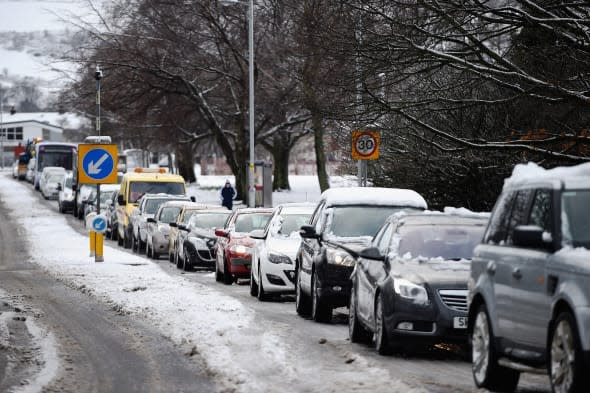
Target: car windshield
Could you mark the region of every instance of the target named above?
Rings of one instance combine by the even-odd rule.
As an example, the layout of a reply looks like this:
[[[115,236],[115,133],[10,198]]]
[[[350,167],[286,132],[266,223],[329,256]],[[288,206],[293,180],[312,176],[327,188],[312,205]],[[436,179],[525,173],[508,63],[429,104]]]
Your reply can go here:
[[[476,245],[481,241],[485,227],[483,226],[449,225],[408,225],[400,227],[399,234],[400,238],[397,250],[398,256],[406,257],[442,258],[446,260],[450,260],[471,259]]]
[[[48,183],[52,183],[56,184],[60,182],[62,180],[63,176],[57,175],[50,175],[48,178]]]
[[[303,224],[304,226],[309,222],[310,214],[294,214],[290,215],[286,215],[281,217],[281,222],[277,225],[276,230],[276,234],[287,236],[294,232],[298,232]]]
[[[145,204],[144,211],[145,214],[155,214],[158,209],[162,203],[163,203],[169,200],[167,199],[148,199]]]
[[[116,192],[114,191],[101,191],[100,197],[100,201],[101,205],[103,205],[107,202],[105,201],[112,199],[113,195]]]
[[[167,224],[176,221],[177,218],[181,210],[181,207],[177,206],[174,206],[170,207],[166,207],[162,208],[161,213],[160,211],[159,221]]]
[[[272,214],[273,213],[246,213],[240,214],[236,217],[235,224],[235,231],[238,232],[245,233],[250,232],[254,230],[260,229],[264,229],[266,225]]]
[[[184,183],[174,182],[145,182],[138,181],[130,183],[129,202],[132,203],[136,203],[138,199],[142,196],[147,193],[154,193],[152,194],[162,193],[174,195],[185,195],[185,187]]]
[[[564,242],[574,247],[584,247],[590,249],[590,214],[588,208],[590,201],[590,191],[586,190],[580,191],[567,191],[562,193],[562,213],[561,217],[563,237]]]
[[[416,209],[388,206],[372,206],[336,206],[330,209],[331,213],[326,228],[328,234],[340,237],[347,237],[374,236],[377,231],[382,225],[387,217],[397,212],[404,210],[411,211]]]
[[[231,212],[227,211],[229,212],[203,213],[193,214],[190,220],[189,225],[191,229],[200,228],[205,229],[209,229],[223,227],[229,216]]]

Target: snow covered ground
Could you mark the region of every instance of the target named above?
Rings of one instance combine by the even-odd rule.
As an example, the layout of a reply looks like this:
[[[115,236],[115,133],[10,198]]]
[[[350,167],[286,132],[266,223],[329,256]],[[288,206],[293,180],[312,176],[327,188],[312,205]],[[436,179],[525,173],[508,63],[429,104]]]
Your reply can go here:
[[[88,238],[80,234],[69,226],[64,216],[42,205],[30,187],[11,179],[7,173],[0,176],[0,197],[7,207],[19,207],[10,213],[23,229],[23,235],[28,240],[32,261],[60,280],[110,305],[118,312],[128,314],[130,318],[143,318],[161,330],[162,334],[204,359],[209,369],[218,381],[220,391],[255,392],[299,392],[303,391],[342,392],[420,392],[424,390],[412,388],[357,354],[352,365],[317,361],[308,357],[309,343],[297,343],[290,339],[290,325],[266,324],[262,327],[253,310],[238,300],[211,287],[168,274],[156,263],[109,245],[104,246],[105,263],[95,263],[88,255]],[[313,200],[319,196],[319,190],[307,179],[301,179],[302,188],[298,190],[297,181],[292,184],[296,191],[280,194],[276,202]],[[217,191],[205,191],[194,186],[190,189],[201,199],[215,198]],[[217,187],[218,178],[199,178]]]

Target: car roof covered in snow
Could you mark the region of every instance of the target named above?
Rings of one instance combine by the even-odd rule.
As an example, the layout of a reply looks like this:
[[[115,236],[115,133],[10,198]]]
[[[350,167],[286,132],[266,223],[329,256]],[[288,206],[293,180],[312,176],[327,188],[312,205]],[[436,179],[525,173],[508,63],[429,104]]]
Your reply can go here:
[[[518,164],[514,167],[512,175],[504,181],[504,189],[515,188],[531,185],[530,186],[538,185],[550,186],[555,189],[563,187],[567,189],[573,189],[590,188],[590,163],[586,163],[573,166],[563,166],[550,169],[545,169],[534,163],[530,162],[526,164]]]
[[[322,193],[321,199],[326,201],[327,206],[348,205],[364,205],[387,206],[395,206],[412,207],[422,209],[427,209],[427,204],[423,197],[414,190],[391,188],[369,187],[344,187],[340,188],[330,188]]]

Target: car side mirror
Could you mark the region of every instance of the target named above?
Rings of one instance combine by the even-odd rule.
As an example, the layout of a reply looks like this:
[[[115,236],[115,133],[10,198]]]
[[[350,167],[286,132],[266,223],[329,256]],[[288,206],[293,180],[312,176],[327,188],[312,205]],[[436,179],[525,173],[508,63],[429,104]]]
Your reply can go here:
[[[194,196],[190,196],[190,200],[193,202],[196,202],[196,197]]]
[[[62,191],[63,189],[62,184],[60,183],[57,184],[57,189],[58,191]]]
[[[513,232],[512,239],[515,246],[528,248],[539,249],[548,249],[551,245],[551,239],[547,239],[542,228],[538,226],[532,225],[520,225],[515,228]]]
[[[190,231],[188,227],[184,225],[179,225],[177,226],[179,230],[185,231],[189,232]]]
[[[249,233],[249,237],[253,238],[254,239],[261,239],[259,240],[265,239],[265,231],[261,229],[256,229],[258,230],[254,230]]]
[[[123,195],[118,195],[117,199],[117,203],[121,206],[125,206],[126,205],[126,201],[124,199]]]
[[[215,235],[221,237],[228,237],[228,233],[225,229],[221,228],[216,228],[215,231]]]
[[[311,225],[302,225],[300,229],[300,235],[302,238],[311,239],[319,239],[319,234],[315,231],[315,227]]]
[[[179,228],[179,225],[177,223],[173,222],[169,223],[169,226],[175,228]]]
[[[150,217],[145,220],[149,223],[156,223],[156,220],[154,218]]]
[[[369,247],[360,251],[359,256],[365,259],[381,261],[385,261],[385,257],[382,255],[377,247]]]

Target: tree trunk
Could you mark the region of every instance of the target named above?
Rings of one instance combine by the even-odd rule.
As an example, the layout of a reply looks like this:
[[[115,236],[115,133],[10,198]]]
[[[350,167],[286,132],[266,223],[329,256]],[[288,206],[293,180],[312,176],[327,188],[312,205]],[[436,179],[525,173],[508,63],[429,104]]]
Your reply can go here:
[[[273,191],[280,190],[290,190],[289,177],[289,158],[291,149],[288,143],[275,143],[271,152],[273,157],[274,164],[273,173]]]
[[[192,148],[192,144],[188,143],[180,145],[177,151],[178,170],[180,175],[184,178],[186,182],[190,183],[194,183],[196,180],[193,167],[194,165],[194,160]]]
[[[321,192],[323,192],[330,188],[329,179],[326,168],[326,158],[324,148],[324,138],[323,119],[321,115],[314,110],[312,113],[312,123],[314,135],[314,147],[315,151],[318,180]]]

